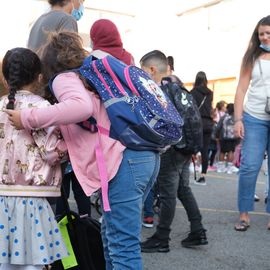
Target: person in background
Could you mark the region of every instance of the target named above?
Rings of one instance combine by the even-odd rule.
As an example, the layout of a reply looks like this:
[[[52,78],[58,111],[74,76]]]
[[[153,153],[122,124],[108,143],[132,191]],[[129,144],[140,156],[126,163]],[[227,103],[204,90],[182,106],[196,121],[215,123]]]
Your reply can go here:
[[[161,163],[156,185],[158,186],[159,197],[160,201],[159,220],[155,233],[148,239],[141,243],[141,248],[142,252],[170,252],[169,244],[171,228],[175,213],[176,205],[176,196],[181,201],[187,213],[190,224],[190,232],[188,236],[181,241],[182,246],[187,247],[207,245],[208,241],[206,235],[206,231],[202,224],[202,218],[195,198],[189,185],[189,167],[191,159],[191,154],[184,154],[177,150],[172,145],[166,152],[161,155]],[[146,71],[155,82],[160,85],[163,78],[168,76],[168,62],[164,53],[158,50],[154,50],[146,54],[141,58],[140,62],[142,69]],[[182,84],[179,78],[174,75],[170,75],[171,80],[176,83]],[[177,103],[182,101],[176,91],[174,91],[174,99],[178,101],[175,103],[177,109]],[[166,89],[161,86],[162,90],[166,92]]]
[[[241,160],[239,172],[238,195],[239,222],[235,224],[234,229],[237,231],[246,231],[250,226],[250,219],[249,212],[254,210],[254,197],[257,177],[261,168],[265,153],[269,156],[270,152],[270,114],[265,110],[270,91],[270,15],[259,20],[254,29],[246,51],[243,57],[241,66],[239,79],[236,91],[234,104],[235,108],[235,124],[234,128],[236,136],[242,138]],[[266,207],[266,211],[270,214],[270,201],[268,200]],[[267,228],[270,229],[270,222],[268,222]],[[268,166],[268,175],[270,175],[269,170],[270,166]]]
[[[227,103],[223,100],[222,100],[218,102],[217,102],[215,110],[216,114],[215,113],[215,118],[213,118],[214,121],[218,123],[221,117],[224,116],[225,112],[226,114],[226,107]]]
[[[41,52],[41,59],[44,66],[44,79],[47,84],[49,79],[58,74],[54,79],[52,85],[55,95],[59,103],[50,106],[45,109],[32,108],[19,111],[7,111],[9,118],[17,127],[32,130],[38,127],[44,127],[55,124],[59,125],[63,136],[66,142],[71,163],[75,173],[85,193],[89,195],[101,188],[100,176],[96,154],[96,141],[100,140],[107,170],[108,180],[108,192],[103,193],[102,204],[106,209],[103,213],[101,231],[107,270],[142,270],[143,266],[140,247],[141,223],[141,211],[143,202],[156,179],[158,173],[160,157],[158,151],[137,151],[127,148],[118,141],[97,132],[92,133],[76,124],[87,119],[92,115],[98,123],[102,123],[103,128],[109,130],[111,124],[104,105],[95,91],[81,80],[78,74],[73,71],[65,72],[81,66],[84,60],[89,54],[83,47],[82,40],[76,32],[61,32],[59,33],[52,33],[50,39]]]
[[[128,65],[134,65],[134,59],[132,55],[128,51],[123,48],[123,43],[118,29],[116,25],[111,21],[107,19],[100,19],[95,21],[90,30],[90,47],[94,50],[90,53],[94,56],[98,58],[102,58],[109,54],[120,60]]]
[[[175,69],[174,68],[174,60],[173,56],[167,56],[167,58],[169,69],[169,73],[167,74],[172,75]]]
[[[218,166],[218,172],[226,172],[230,174],[238,172],[238,168],[235,167],[233,163],[234,157],[235,148],[239,142],[239,138],[236,137],[234,133],[234,104],[230,102],[227,106],[225,115],[221,117],[219,121],[215,130],[215,133],[216,137],[219,141],[220,146],[220,150]]]
[[[195,82],[191,91],[191,93],[195,100],[197,104],[201,114],[203,125],[203,146],[201,150],[201,174],[199,178],[195,180],[195,184],[206,185],[205,177],[207,172],[208,164],[208,151],[211,138],[211,134],[213,129],[212,108],[213,96],[213,92],[207,87],[208,83],[206,75],[204,71],[199,71],[196,75]]]
[[[220,147],[219,143],[216,138],[215,131],[217,124],[222,116],[224,116],[224,115],[226,111],[226,102],[222,100],[218,102],[217,101],[216,107],[213,111],[213,113],[212,117],[214,122],[211,137],[209,148],[209,162],[208,171],[216,171],[221,172],[220,168],[218,166],[218,161],[216,164],[217,166],[214,166],[214,163],[217,158],[217,162],[218,160],[217,156],[218,157],[220,153]]]
[[[39,57],[31,50],[24,48],[13,48],[5,54],[2,65],[4,78],[4,82],[9,90],[8,96],[3,96],[0,100],[0,162],[1,166],[0,175],[0,217],[1,231],[0,244],[1,254],[0,258],[1,270],[23,269],[36,270],[42,270],[44,266],[69,255],[68,254],[53,212],[45,197],[51,197],[60,196],[61,174],[60,162],[68,151],[58,128],[51,126],[46,128],[36,129],[31,132],[24,130],[18,130],[9,122],[7,113],[3,112],[7,107],[10,111],[28,108],[41,108],[45,110],[50,106],[49,102],[36,94],[40,84],[42,66]]]
[[[49,32],[57,32],[65,30],[70,31],[78,32],[77,20],[80,20],[83,15],[84,9],[83,0],[48,0],[48,2],[51,6],[51,10],[48,12],[40,16],[35,22],[32,27],[29,35],[27,47],[36,52],[46,43]]]

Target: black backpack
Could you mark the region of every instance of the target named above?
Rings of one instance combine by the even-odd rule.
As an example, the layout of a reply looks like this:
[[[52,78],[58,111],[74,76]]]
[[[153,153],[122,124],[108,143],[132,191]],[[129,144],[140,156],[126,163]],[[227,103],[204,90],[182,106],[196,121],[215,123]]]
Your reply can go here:
[[[203,142],[203,130],[201,116],[196,102],[190,92],[181,85],[177,83],[172,82],[171,79],[168,77],[162,79],[162,88],[167,94],[175,106],[184,121],[182,139],[173,147],[178,151],[184,154],[196,154],[201,150]]]
[[[92,218],[87,216],[82,217],[78,214],[70,210],[66,196],[63,187],[61,187],[61,196],[63,200],[65,208],[66,213],[56,219],[60,222],[65,216],[67,219],[67,225],[66,223],[67,230],[70,240],[71,246],[75,256],[78,265],[69,265],[64,267],[61,260],[56,261],[50,266],[49,270],[62,270],[66,269],[75,270],[106,270],[101,234],[101,226],[99,222]]]

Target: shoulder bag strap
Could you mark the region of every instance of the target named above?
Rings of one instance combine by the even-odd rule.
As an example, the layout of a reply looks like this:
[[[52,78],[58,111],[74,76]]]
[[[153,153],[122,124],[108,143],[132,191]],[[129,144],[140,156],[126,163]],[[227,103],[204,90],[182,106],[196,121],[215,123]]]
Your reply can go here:
[[[203,105],[205,101],[207,96],[205,95],[201,103],[198,107],[199,111],[200,109]]]

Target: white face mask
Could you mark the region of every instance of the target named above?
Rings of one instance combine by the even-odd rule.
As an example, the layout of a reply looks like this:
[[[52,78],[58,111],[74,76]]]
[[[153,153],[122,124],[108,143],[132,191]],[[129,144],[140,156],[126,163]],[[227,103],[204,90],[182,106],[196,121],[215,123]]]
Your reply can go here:
[[[83,15],[84,11],[84,6],[80,1],[80,5],[78,9],[75,9],[73,4],[73,9],[71,15],[77,20],[75,21],[79,21]]]
[[[270,52],[270,46],[268,46],[264,44],[261,43],[259,47],[263,49],[264,51],[269,52]]]

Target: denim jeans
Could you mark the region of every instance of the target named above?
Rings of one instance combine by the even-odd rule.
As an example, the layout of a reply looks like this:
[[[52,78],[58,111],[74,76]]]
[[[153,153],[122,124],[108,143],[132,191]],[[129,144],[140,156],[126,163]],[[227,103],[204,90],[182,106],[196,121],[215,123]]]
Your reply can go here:
[[[241,156],[241,160],[239,173],[238,194],[238,207],[240,213],[252,211],[254,210],[254,197],[256,185],[257,177],[259,173],[264,156],[266,150],[269,157],[270,153],[270,121],[262,120],[256,118],[246,113],[245,112],[243,116],[244,130],[245,131],[244,138],[242,143]],[[270,200],[268,200],[266,209],[270,214]],[[268,174],[270,174],[270,166],[268,158]],[[269,197],[269,190],[268,195]]]
[[[143,201],[144,201],[155,181],[159,170],[160,158],[158,153],[151,151],[137,151],[125,149],[122,162],[116,176],[110,181],[108,193],[111,211],[103,213],[102,228],[102,237],[104,249],[104,253],[106,262],[106,270],[143,270],[140,246],[141,228],[142,221],[141,218]]]
[[[179,152],[175,151],[172,146],[168,151],[162,154],[161,158],[160,171],[158,176],[157,183],[159,189],[160,197],[160,220],[155,235],[161,239],[168,240],[171,229],[171,225],[175,214],[176,202],[176,196],[181,201],[184,207],[189,219],[191,227],[191,231],[195,232],[203,229],[201,221],[201,215],[197,203],[190,187],[189,186],[189,168],[191,157],[191,155],[184,155]]]

